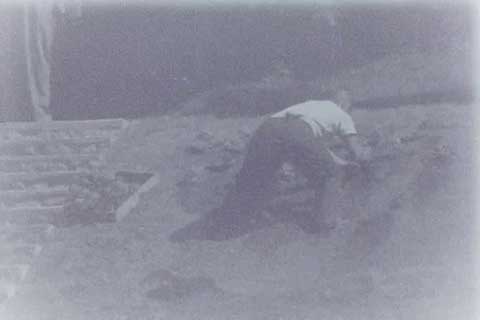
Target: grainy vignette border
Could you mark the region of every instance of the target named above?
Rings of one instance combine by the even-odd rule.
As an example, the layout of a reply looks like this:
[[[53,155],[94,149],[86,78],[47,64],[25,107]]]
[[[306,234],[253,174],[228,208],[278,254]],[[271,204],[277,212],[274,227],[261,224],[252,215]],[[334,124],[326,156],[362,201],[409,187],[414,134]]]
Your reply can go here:
[[[475,75],[474,84],[475,82],[475,100],[474,102],[476,126],[475,135],[475,148],[476,158],[475,171],[476,178],[475,189],[476,198],[475,209],[478,216],[476,221],[477,243],[478,247],[475,248],[476,260],[476,272],[474,280],[477,288],[480,288],[480,178],[480,113],[479,106],[477,106],[480,92],[480,49],[479,45],[480,41],[479,31],[480,27],[479,17],[480,9],[475,0],[465,0],[465,2],[472,3],[475,10],[475,37],[474,41],[475,47],[474,71]],[[253,3],[281,3],[283,0],[197,0],[97,0],[87,0],[84,2],[93,3],[102,3],[122,5],[129,3],[164,3],[168,2],[186,5],[201,4],[206,4],[210,6],[217,4],[222,4],[242,2]],[[115,215],[117,221],[120,221],[133,211],[140,201],[142,194],[146,193],[157,185],[159,181],[159,175],[155,174],[143,184],[116,210]],[[346,1],[340,0],[338,3],[353,3],[357,4],[366,3],[414,3],[418,2],[423,3],[452,3],[455,1],[447,0],[425,0],[421,1],[407,0],[399,0],[395,1],[389,0],[354,0]],[[335,0],[313,0],[309,1],[301,0],[286,0],[284,1],[292,4],[310,2],[316,2],[337,3]],[[0,3],[20,3],[28,0],[0,0]],[[480,304],[477,304],[476,311],[480,320]]]

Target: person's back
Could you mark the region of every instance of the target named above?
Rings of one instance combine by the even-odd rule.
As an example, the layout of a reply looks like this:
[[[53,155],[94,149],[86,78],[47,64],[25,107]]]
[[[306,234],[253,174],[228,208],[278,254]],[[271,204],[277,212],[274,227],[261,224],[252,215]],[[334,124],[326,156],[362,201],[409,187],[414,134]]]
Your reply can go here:
[[[310,125],[316,136],[322,136],[325,130],[331,133],[336,133],[339,129],[343,135],[353,134],[357,134],[353,121],[350,115],[333,102],[328,100],[309,100],[302,103],[294,105],[271,116],[274,118],[278,118],[290,116],[298,117]]]

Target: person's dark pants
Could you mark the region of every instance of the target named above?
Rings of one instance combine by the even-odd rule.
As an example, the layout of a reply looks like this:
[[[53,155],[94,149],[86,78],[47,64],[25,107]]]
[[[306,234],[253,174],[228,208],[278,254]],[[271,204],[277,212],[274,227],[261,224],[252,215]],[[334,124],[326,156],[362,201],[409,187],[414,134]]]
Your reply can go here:
[[[265,203],[270,198],[276,172],[284,162],[289,161],[307,178],[310,184],[316,191],[316,201],[321,201],[322,194],[328,179],[333,172],[334,165],[321,138],[315,136],[308,124],[298,118],[288,117],[286,118],[271,118],[265,121],[257,130],[249,143],[243,165],[237,176],[234,187],[229,192],[220,207],[213,210],[204,217],[174,232],[170,237],[171,241],[178,242],[195,239],[204,240],[222,241],[242,236],[252,230],[258,220],[253,216]],[[332,229],[323,221],[319,222],[317,212],[308,212],[295,215],[295,223],[307,233],[320,233]]]
[[[321,137],[316,137],[313,131],[307,123],[297,117],[289,116],[284,118],[269,118],[256,130],[248,146],[246,155],[241,169],[237,175],[235,185],[225,198],[220,209],[224,214],[243,215],[249,215],[254,213],[270,198],[276,172],[284,162],[289,162],[307,178],[310,186],[316,190],[319,200],[328,178],[332,175],[334,164],[329,155]]]

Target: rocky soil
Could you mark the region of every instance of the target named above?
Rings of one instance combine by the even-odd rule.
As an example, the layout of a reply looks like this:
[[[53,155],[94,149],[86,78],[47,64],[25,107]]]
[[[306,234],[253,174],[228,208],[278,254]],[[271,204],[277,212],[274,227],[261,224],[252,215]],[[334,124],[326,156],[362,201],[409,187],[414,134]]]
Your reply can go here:
[[[286,219],[271,208],[266,210],[270,215],[270,223],[238,239],[222,242],[191,242],[176,244],[168,242],[169,235],[220,202],[240,165],[247,143],[262,117],[225,117],[221,119],[211,115],[169,116],[133,121],[109,155],[111,165],[118,170],[157,173],[159,183],[143,196],[136,209],[119,222],[62,228],[44,250],[21,290],[0,315],[2,319],[334,319],[474,319],[477,288],[475,268],[474,155],[474,112],[471,104],[438,103],[433,104],[407,104],[395,108],[357,109],[353,114],[360,130],[375,149],[375,160],[369,173],[351,172],[346,180],[341,168],[329,187],[323,209],[339,225],[329,236],[304,234],[294,223],[295,200],[286,200],[279,208],[289,208]],[[293,186],[302,185],[302,180],[291,167],[285,166],[279,176],[277,200],[289,194]]]

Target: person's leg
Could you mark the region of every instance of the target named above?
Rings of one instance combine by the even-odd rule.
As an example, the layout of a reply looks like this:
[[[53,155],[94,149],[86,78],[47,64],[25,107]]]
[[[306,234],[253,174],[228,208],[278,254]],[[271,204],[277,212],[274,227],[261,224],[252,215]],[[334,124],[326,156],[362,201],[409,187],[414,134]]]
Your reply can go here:
[[[252,214],[265,202],[270,195],[275,174],[284,161],[286,156],[282,138],[278,133],[282,130],[281,123],[278,119],[267,119],[256,132],[248,145],[246,154],[243,162],[242,167],[236,176],[236,180],[234,185],[225,198],[222,204],[221,209],[228,214],[243,214],[247,215]]]
[[[306,233],[321,233],[329,230],[333,228],[325,219],[325,213],[321,211],[323,196],[324,192],[329,181],[333,174],[334,165],[321,138],[314,135],[313,130],[304,122],[298,119],[290,120],[289,130],[288,133],[289,141],[287,145],[290,160],[293,164],[307,179],[310,187],[315,190],[315,197],[312,206],[312,210],[306,210],[294,218],[296,222]]]
[[[189,240],[206,240],[221,241],[242,236],[255,228],[256,220],[255,213],[269,193],[274,175],[284,159],[282,141],[278,134],[277,120],[269,119],[256,131],[247,148],[247,152],[241,169],[237,175],[235,183],[224,199],[221,206],[211,211],[198,220],[175,232],[170,237],[171,241],[178,242]]]

